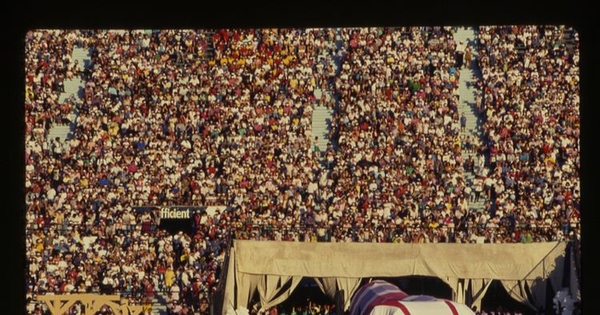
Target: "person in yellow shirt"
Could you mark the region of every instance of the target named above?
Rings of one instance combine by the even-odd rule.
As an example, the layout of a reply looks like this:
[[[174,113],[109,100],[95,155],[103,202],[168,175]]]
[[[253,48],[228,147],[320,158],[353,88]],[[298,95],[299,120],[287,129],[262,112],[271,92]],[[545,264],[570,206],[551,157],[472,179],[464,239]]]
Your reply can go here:
[[[185,248],[184,251],[180,257],[180,264],[183,265],[187,265],[189,261],[190,252],[189,248]]]
[[[27,86],[26,89],[26,100],[29,101],[30,101],[34,100],[35,96],[35,92],[34,94],[33,89],[31,86]]]
[[[168,290],[173,285],[175,278],[175,273],[172,265],[169,265],[166,271],[165,272],[164,277],[165,285],[165,289]]]
[[[221,58],[220,61],[220,65],[227,65],[228,63],[228,61],[227,56],[226,58],[225,56]]]
[[[44,249],[44,243],[42,238],[41,238],[39,239],[38,239],[35,245],[35,250],[41,254],[43,253]]]
[[[89,182],[88,178],[84,177],[82,178],[81,178],[79,182],[80,186],[86,188],[84,187],[88,187],[89,183]]]
[[[112,136],[116,136],[118,134],[119,130],[119,125],[115,122],[111,122],[109,125],[109,134]]]
[[[292,77],[294,78],[290,79],[289,84],[291,89],[296,89],[296,86],[297,88],[299,82],[297,78],[298,77]]]
[[[439,223],[435,220],[433,220],[428,224],[428,228],[433,231],[434,230],[438,228],[439,227]]]

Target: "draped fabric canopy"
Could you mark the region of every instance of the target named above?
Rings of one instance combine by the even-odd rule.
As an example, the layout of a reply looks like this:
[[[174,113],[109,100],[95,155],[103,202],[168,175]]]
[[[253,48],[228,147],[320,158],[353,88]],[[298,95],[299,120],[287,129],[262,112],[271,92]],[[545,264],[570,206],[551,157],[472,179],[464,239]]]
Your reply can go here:
[[[224,305],[265,310],[282,302],[290,296],[303,277],[313,277],[324,293],[330,296],[340,290],[344,290],[345,310],[349,309],[349,300],[357,289],[361,279],[375,277],[397,277],[418,275],[438,277],[452,288],[457,302],[464,303],[467,298],[475,302],[480,302],[491,280],[500,280],[514,298],[535,308],[543,306],[547,279],[554,283],[562,282],[566,242],[481,244],[435,243],[355,243],[287,242],[240,240],[234,240],[230,255]],[[260,305],[249,305],[253,296],[258,291]],[[523,290],[528,290],[530,299],[525,295]]]

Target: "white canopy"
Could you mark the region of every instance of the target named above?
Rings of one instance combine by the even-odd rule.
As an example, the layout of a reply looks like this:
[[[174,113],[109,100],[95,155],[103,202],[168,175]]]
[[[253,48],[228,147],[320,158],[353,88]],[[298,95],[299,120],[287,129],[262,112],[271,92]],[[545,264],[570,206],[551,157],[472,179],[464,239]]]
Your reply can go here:
[[[352,295],[358,287],[362,278],[381,277],[397,277],[418,275],[438,277],[452,288],[457,302],[464,303],[469,292],[474,305],[480,307],[481,299],[492,280],[500,280],[508,293],[514,298],[536,309],[544,305],[547,279],[551,280],[554,288],[561,288],[566,242],[481,244],[435,243],[356,243],[288,242],[235,240],[230,253],[227,280],[224,299],[224,306],[252,308],[248,303],[256,291],[260,297],[260,309],[265,310],[286,300],[304,277],[313,277],[325,294],[333,298],[338,290],[344,290],[345,310],[349,306]],[[526,291],[530,292],[534,305],[529,302]]]

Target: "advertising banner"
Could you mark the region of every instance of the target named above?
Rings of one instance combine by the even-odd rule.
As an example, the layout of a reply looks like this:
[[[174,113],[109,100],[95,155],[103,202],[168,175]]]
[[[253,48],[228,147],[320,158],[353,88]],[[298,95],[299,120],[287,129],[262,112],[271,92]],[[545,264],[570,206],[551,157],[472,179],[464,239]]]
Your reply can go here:
[[[210,216],[213,216],[218,213],[222,213],[227,210],[227,206],[188,206],[183,205],[179,206],[141,206],[133,207],[133,210],[138,213],[148,212],[148,211],[152,212],[153,216],[157,216],[160,218],[159,228],[175,233],[179,232],[192,233],[194,229],[194,225],[193,222],[195,213],[200,214],[205,213]]]

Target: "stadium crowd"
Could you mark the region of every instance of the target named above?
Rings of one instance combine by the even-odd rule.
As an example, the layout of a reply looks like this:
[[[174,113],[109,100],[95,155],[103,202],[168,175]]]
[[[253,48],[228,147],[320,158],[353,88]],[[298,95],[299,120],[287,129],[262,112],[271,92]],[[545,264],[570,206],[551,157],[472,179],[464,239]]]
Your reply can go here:
[[[462,55],[465,44],[455,42],[452,27],[295,29],[167,30],[154,31],[38,30],[26,34],[26,148],[25,157],[27,281],[28,314],[43,314],[44,305],[35,302],[36,295],[93,292],[120,294],[137,303],[148,303],[158,290],[168,293],[168,314],[209,314],[209,295],[216,290],[225,254],[232,238],[283,241],[371,242],[539,242],[579,238],[579,116],[578,51],[570,52],[561,43],[562,27],[519,26],[478,28],[478,43],[467,45],[478,53],[472,63]],[[476,82],[484,138],[470,143],[460,136],[458,82],[462,68],[477,64],[483,74]],[[227,210],[195,215],[192,233],[164,231],[157,211],[137,212],[135,208],[150,205],[158,207],[181,205],[225,205]],[[320,152],[311,131],[312,109],[321,104],[334,110],[327,149]],[[78,77],[86,84],[82,93],[58,102],[66,80]],[[71,139],[47,139],[51,127],[68,122],[74,125]],[[91,63],[82,70],[72,56],[74,46],[90,49]],[[478,163],[470,169],[462,159],[461,150],[474,150]],[[463,178],[466,171],[476,172],[476,187],[470,187]],[[484,211],[473,211],[468,205],[481,198],[487,203]]]

